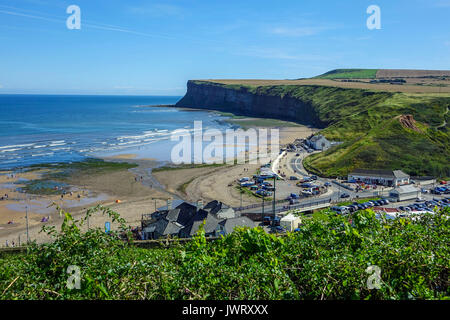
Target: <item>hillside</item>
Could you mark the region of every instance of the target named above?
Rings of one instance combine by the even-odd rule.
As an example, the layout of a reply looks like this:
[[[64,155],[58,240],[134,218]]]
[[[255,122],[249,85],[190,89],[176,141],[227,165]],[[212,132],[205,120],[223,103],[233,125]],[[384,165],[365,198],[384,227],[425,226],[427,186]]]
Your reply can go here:
[[[397,78],[446,78],[450,77],[450,70],[419,70],[397,69],[336,69],[325,73],[314,78],[325,79],[374,79]]]
[[[176,106],[213,109],[245,116],[266,117],[292,121],[302,124],[324,128],[322,132],[328,139],[345,142],[321,154],[307,158],[305,164],[308,169],[326,176],[341,176],[356,168],[384,168],[401,169],[413,175],[434,175],[442,177],[450,177],[450,146],[448,124],[450,115],[447,110],[450,105],[450,94],[416,94],[315,85],[271,85],[227,84],[211,81],[189,81],[187,94],[178,102]],[[403,126],[397,117],[410,114],[416,122],[419,131]]]
[[[316,77],[316,78],[329,79],[371,79],[376,78],[377,73],[378,69],[337,69],[330,71]]]

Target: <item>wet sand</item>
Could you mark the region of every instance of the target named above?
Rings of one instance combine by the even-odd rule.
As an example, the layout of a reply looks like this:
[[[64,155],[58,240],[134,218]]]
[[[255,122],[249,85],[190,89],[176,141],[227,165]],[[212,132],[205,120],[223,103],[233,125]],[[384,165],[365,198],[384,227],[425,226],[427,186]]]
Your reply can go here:
[[[17,244],[26,240],[26,230],[25,205],[28,210],[29,231],[30,239],[42,242],[51,240],[40,231],[43,225],[52,225],[59,228],[63,220],[59,215],[55,206],[50,206],[55,203],[78,219],[85,215],[87,209],[100,204],[111,208],[119,213],[132,226],[140,225],[141,214],[153,212],[155,204],[154,198],[167,198],[168,194],[159,188],[156,182],[152,183],[154,179],[148,175],[148,169],[155,166],[155,162],[147,160],[137,160],[139,167],[128,170],[124,169],[119,171],[89,175],[79,175],[71,177],[66,181],[74,190],[72,195],[66,194],[62,200],[60,195],[32,195],[19,192],[13,190],[24,185],[16,184],[21,179],[38,179],[50,170],[44,170],[39,172],[21,173],[8,172],[9,175],[0,175],[0,195],[8,194],[8,200],[0,200],[0,246],[4,246],[7,239],[11,246],[13,241]],[[105,222],[112,220],[107,217],[97,215],[89,219],[89,226],[104,228]],[[167,203],[163,200],[157,200],[156,204],[159,208]],[[40,222],[45,217],[49,217],[49,222]],[[6,185],[11,188],[2,189],[2,185]],[[14,178],[11,178],[10,174],[14,174]],[[77,198],[79,193],[82,198]],[[8,224],[11,220],[14,224]]]
[[[117,212],[132,226],[139,226],[142,214],[154,212],[156,198],[156,207],[166,206],[166,198],[181,199],[193,202],[203,198],[204,202],[216,199],[230,206],[239,206],[241,196],[235,185],[229,186],[239,178],[245,176],[251,177],[263,163],[255,164],[243,164],[161,171],[152,174],[151,169],[162,164],[152,159],[136,159],[134,154],[124,154],[104,159],[108,161],[137,163],[138,167],[127,170],[125,169],[106,173],[92,174],[80,174],[69,178],[66,182],[72,187],[73,193],[61,199],[60,195],[28,195],[13,190],[21,186],[20,181],[38,179],[50,169],[30,172],[0,174],[0,197],[8,192],[9,199],[0,201],[0,246],[4,246],[6,239],[11,243],[25,242],[26,232],[25,205],[28,209],[29,232],[31,240],[42,242],[51,240],[44,234],[39,233],[43,225],[53,225],[59,227],[62,220],[52,203],[56,203],[78,219],[85,214],[86,210],[99,204],[106,206]],[[299,126],[280,128],[280,145],[293,142],[296,138],[305,138],[318,129]],[[106,221],[111,220],[107,217],[97,215],[89,219],[89,226],[103,228]],[[241,204],[245,205],[258,202],[257,198],[243,193]],[[49,217],[49,222],[41,222],[43,217]],[[14,224],[7,224],[12,220]],[[77,198],[80,193],[81,199]]]

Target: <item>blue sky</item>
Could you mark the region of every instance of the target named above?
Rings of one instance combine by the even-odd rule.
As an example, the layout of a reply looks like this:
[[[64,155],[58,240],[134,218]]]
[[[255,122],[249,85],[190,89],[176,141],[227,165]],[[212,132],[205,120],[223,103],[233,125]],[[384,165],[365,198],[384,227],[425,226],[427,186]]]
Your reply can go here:
[[[370,0],[322,1],[296,0],[270,1],[262,0],[218,1],[214,0],[144,1],[90,0],[0,0],[0,93],[124,94],[184,95],[187,79],[248,78],[287,79],[313,76],[337,68],[383,68],[450,69],[450,0]],[[81,8],[81,30],[69,30],[66,26],[66,8],[73,3]],[[370,30],[366,27],[367,7],[374,4],[381,8],[381,30]]]

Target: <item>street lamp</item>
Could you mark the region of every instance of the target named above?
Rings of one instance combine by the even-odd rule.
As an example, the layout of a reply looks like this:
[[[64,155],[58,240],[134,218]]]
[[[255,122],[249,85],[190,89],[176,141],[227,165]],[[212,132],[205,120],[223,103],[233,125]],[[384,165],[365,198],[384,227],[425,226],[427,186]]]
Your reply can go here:
[[[275,173],[274,178],[274,184],[273,188],[274,186],[273,199],[272,205],[273,215],[273,226],[275,226],[275,220],[276,216],[275,209],[276,193],[276,182],[277,176]]]

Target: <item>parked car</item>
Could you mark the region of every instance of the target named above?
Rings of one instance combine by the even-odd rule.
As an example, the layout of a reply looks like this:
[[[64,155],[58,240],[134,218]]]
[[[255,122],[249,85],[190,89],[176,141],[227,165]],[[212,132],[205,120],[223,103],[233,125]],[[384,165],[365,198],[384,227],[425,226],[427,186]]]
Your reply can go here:
[[[347,193],[344,193],[340,195],[340,198],[348,198],[351,196]]]
[[[290,178],[288,179],[293,180],[300,180],[295,176],[290,176]]]
[[[360,210],[362,210],[367,209],[367,206],[363,204],[359,204],[357,205]]]

